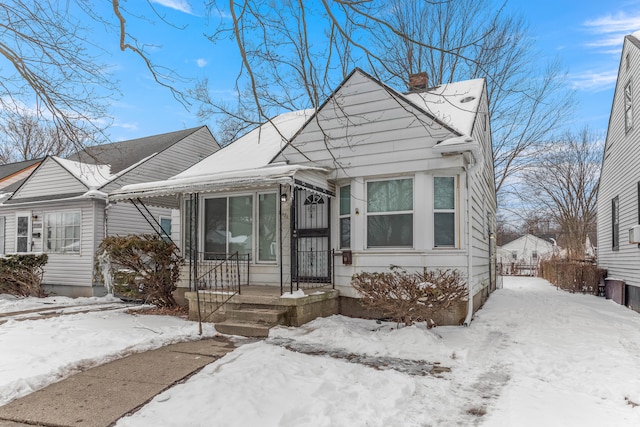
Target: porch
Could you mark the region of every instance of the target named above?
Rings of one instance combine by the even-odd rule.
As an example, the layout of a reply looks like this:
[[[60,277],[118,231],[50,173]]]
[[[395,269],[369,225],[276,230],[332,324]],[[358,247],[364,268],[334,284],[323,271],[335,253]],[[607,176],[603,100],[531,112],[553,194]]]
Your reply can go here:
[[[241,288],[241,293],[233,293],[223,290],[210,290],[206,289],[184,293],[189,305],[189,320],[215,323],[216,330],[220,333],[253,337],[267,337],[270,328],[277,325],[292,326],[299,326],[316,318],[330,316],[339,312],[339,291],[328,286],[296,291],[282,295],[279,287],[271,286],[248,285]]]

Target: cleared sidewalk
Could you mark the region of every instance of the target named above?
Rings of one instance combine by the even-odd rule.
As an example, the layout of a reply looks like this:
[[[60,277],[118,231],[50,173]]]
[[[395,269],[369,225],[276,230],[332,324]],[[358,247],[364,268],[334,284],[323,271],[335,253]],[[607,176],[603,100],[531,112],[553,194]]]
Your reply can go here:
[[[235,346],[230,340],[220,337],[206,339],[169,345],[158,349],[132,355],[88,370],[72,376],[0,407],[0,427],[12,427],[26,425],[65,427],[70,426],[103,427],[110,426],[122,417],[136,410],[158,394],[233,350]]]

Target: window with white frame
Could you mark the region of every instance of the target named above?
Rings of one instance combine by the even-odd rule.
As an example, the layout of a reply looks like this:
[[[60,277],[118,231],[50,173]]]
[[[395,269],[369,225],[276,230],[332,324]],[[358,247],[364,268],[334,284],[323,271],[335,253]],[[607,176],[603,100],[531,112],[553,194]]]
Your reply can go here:
[[[277,204],[279,199],[275,193],[264,193],[258,195],[258,261],[276,261],[277,249]]]
[[[45,214],[45,251],[51,253],[80,253],[80,228],[81,224],[80,217],[80,212],[56,212]]]
[[[434,210],[434,247],[455,247],[456,239],[456,186],[455,177],[434,177],[434,202],[433,206]]]
[[[163,240],[170,242],[172,233],[172,218],[169,216],[159,216],[159,222],[160,228],[159,233]]]
[[[351,220],[350,216],[351,210],[351,185],[346,185],[341,187],[340,186],[339,194],[340,198],[339,203],[339,231],[340,235],[339,240],[341,249],[349,249],[351,246]]]
[[[612,250],[617,251],[619,250],[619,199],[617,195],[612,201],[612,224],[611,222],[612,230]]]
[[[628,132],[632,129],[633,125],[632,92],[631,82],[628,82],[624,89],[624,109],[625,127],[625,131]]]
[[[0,217],[0,254],[5,254],[5,229],[6,221],[4,216]]]
[[[367,244],[368,248],[385,247],[413,247],[413,178],[398,179],[367,182]]]

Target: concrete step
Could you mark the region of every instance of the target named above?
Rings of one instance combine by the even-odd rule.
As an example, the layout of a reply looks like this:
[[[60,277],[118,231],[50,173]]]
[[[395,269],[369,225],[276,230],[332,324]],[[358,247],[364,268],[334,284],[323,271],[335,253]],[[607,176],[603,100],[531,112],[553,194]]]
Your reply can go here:
[[[232,321],[263,324],[270,325],[287,324],[288,318],[288,309],[248,308],[243,308],[241,309],[237,309],[227,310],[227,319]]]
[[[248,337],[267,337],[271,326],[263,324],[245,322],[225,320],[227,321],[215,324],[215,329],[222,334],[243,336]]]

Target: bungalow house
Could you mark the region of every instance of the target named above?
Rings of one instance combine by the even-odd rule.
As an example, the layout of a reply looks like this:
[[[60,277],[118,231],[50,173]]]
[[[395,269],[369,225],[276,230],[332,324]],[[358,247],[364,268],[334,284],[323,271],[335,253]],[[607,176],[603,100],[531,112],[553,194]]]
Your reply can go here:
[[[497,251],[497,261],[502,273],[507,274],[517,274],[534,275],[539,262],[543,259],[547,259],[554,255],[558,249],[554,242],[540,238],[531,234],[526,234],[498,248]]]
[[[608,271],[608,277],[605,282],[605,292],[607,297],[640,312],[640,169],[637,162],[640,157],[640,104],[638,96],[640,85],[640,31],[624,37],[622,52],[609,122],[599,182],[597,208],[598,266]]]
[[[291,291],[329,285],[340,292],[340,311],[356,310],[357,294],[350,284],[352,275],[362,271],[383,272],[396,265],[413,272],[424,268],[457,270],[467,277],[471,297],[456,323],[469,322],[472,313],[488,296],[495,284],[495,250],[493,239],[496,206],[486,83],[482,78],[428,88],[426,80],[407,93],[400,93],[356,68],[318,109],[287,113],[278,116],[180,174],[166,180],[129,185],[109,194],[112,202],[140,199],[146,204],[182,210],[183,245],[192,256],[192,265],[203,259],[238,252],[248,261],[247,283]],[[199,275],[185,273],[183,286],[193,289]]]
[[[50,156],[42,160],[0,205],[0,221],[2,232],[0,244],[2,254],[41,252],[49,254],[42,282],[48,292],[72,296],[88,296],[104,294],[104,288],[94,274],[95,251],[105,235],[121,235],[133,233],[150,233],[161,229],[167,234],[171,233],[172,211],[165,208],[148,210],[146,217],[140,215],[136,206],[132,204],[109,205],[107,198],[108,193],[127,184],[170,177],[196,163],[216,151],[219,147],[208,128],[203,126],[139,139],[90,147],[68,159]]]

